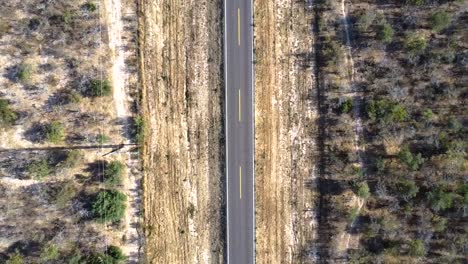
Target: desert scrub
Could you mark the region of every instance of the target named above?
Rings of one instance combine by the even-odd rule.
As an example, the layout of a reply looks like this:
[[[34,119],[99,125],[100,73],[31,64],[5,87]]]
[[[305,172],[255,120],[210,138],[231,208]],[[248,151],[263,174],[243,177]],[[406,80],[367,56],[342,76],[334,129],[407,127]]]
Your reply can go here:
[[[52,173],[52,171],[48,162],[47,159],[43,159],[39,160],[33,161],[27,165],[26,169],[27,173],[30,178],[39,179],[41,179],[48,176]]]
[[[451,18],[449,14],[447,12],[443,11],[438,11],[434,13],[433,13],[430,18],[430,23],[433,31],[438,32],[442,31],[443,30],[449,26],[451,22]]]
[[[49,124],[45,126],[45,136],[47,141],[56,144],[62,142],[65,136],[64,128],[63,127],[61,123],[57,121],[54,121]]]
[[[26,63],[24,63],[19,66],[19,67],[17,75],[18,80],[19,80],[24,83],[26,83],[30,81],[35,68],[34,68],[32,64]]]
[[[425,37],[421,35],[418,35],[410,34],[405,38],[404,43],[404,47],[406,51],[410,56],[411,57],[417,56],[422,54],[425,50],[427,47],[427,41]]]
[[[88,87],[88,91],[87,91],[90,96],[95,97],[108,96],[110,95],[112,91],[112,87],[109,81],[107,80],[100,80],[94,79],[96,80],[91,80]]]
[[[58,247],[52,244],[49,244],[44,247],[41,253],[40,257],[43,262],[46,263],[49,261],[57,260],[60,256],[60,253]]]
[[[11,109],[9,104],[7,100],[1,99],[0,100],[0,127],[8,127],[14,124],[14,123],[17,119],[18,116],[17,116],[16,112]]]
[[[384,23],[378,27],[377,36],[378,40],[382,41],[383,43],[388,44],[392,42],[394,34],[394,31],[390,24],[386,23]]]
[[[104,183],[108,186],[113,186],[120,185],[122,181],[122,176],[124,171],[125,165],[119,161],[113,161],[109,163],[108,163],[105,169],[104,174]]]
[[[66,169],[70,169],[75,167],[83,161],[83,154],[81,151],[77,150],[72,150],[67,153],[67,157],[65,159],[60,165],[61,167]]]
[[[138,144],[143,144],[145,134],[146,124],[146,123],[143,117],[139,115],[135,117],[134,118],[134,136]]]
[[[100,144],[108,143],[110,140],[110,139],[107,135],[103,134],[99,134],[98,136],[97,134],[96,141]]]
[[[114,190],[104,190],[99,192],[93,200],[91,206],[91,210],[96,220],[102,223],[117,222],[121,220],[124,214],[126,207],[125,203],[127,198],[124,194],[118,191]]]
[[[69,180],[71,181],[64,182],[61,189],[60,190],[56,195],[55,197],[55,201],[56,205],[60,208],[64,208],[76,195],[77,194],[77,190],[73,182],[74,181]]]

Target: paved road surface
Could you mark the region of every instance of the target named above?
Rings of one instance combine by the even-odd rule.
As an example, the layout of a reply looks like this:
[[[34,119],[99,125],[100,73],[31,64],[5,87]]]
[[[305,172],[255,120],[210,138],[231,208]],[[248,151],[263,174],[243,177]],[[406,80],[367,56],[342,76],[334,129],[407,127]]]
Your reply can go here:
[[[252,0],[225,0],[225,72],[226,110],[225,114],[226,130],[227,212],[227,256],[229,264],[245,264],[254,263],[255,258],[254,254],[255,250],[254,236],[255,232],[254,181],[254,126],[253,103],[253,68],[252,47],[253,43],[252,20]]]

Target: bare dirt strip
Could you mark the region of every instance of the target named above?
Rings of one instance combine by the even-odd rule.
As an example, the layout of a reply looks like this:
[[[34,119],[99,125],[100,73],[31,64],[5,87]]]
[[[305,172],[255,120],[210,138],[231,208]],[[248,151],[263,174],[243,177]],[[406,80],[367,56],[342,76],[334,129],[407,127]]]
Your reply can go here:
[[[224,235],[222,227],[223,219],[223,157],[222,128],[223,91],[222,80],[222,33],[221,2],[210,0],[141,0],[139,4],[140,8],[140,62],[142,86],[142,106],[147,125],[143,157],[145,156],[144,197],[147,263],[218,263],[223,261]]]
[[[316,172],[317,154],[315,145],[317,113],[315,100],[316,96],[314,81],[312,18],[312,13],[304,3],[291,0],[280,1],[260,0],[254,1],[255,39],[255,75],[256,161],[256,223],[257,263],[315,263],[316,253],[315,241],[317,224],[316,217],[317,194],[316,189]]]

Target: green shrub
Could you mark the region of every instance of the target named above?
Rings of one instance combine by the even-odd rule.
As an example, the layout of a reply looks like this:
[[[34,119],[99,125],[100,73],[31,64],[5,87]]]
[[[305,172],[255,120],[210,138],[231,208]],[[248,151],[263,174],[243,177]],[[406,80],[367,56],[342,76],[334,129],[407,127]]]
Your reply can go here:
[[[63,168],[70,169],[76,167],[79,163],[83,161],[83,153],[79,150],[72,150],[67,152],[67,156],[65,160],[61,163],[61,167]]]
[[[57,121],[53,121],[45,127],[45,132],[46,140],[50,142],[55,144],[59,143],[63,141],[65,136],[64,133],[64,129],[61,123]]]
[[[142,144],[144,143],[144,139],[146,127],[146,124],[145,120],[142,116],[138,115],[139,116],[134,117],[134,133],[137,143],[141,145]]]
[[[67,103],[72,103],[76,104],[81,102],[82,98],[81,94],[78,92],[74,90],[66,90],[63,95],[66,102]]]
[[[103,144],[109,142],[110,138],[104,134],[99,134],[96,139],[96,140],[99,144]]]
[[[393,41],[394,31],[390,24],[386,23],[384,23],[378,27],[377,35],[377,39],[387,44]]]
[[[409,5],[421,6],[426,4],[426,0],[406,0],[406,4]]]
[[[3,127],[8,127],[14,124],[18,117],[16,113],[11,109],[7,100],[1,99],[0,100],[0,126]]]
[[[123,218],[126,206],[126,196],[122,193],[118,191],[112,190],[104,190],[99,192],[92,202],[91,206],[92,212],[97,220],[102,223],[109,222],[117,222]]]
[[[368,29],[373,23],[375,19],[375,13],[373,12],[369,12],[369,11],[359,16],[359,17],[356,24],[357,24],[357,27],[360,32],[364,32],[368,30]]]
[[[45,262],[56,260],[60,257],[60,253],[58,247],[54,245],[50,244],[44,247],[40,255],[41,260]]]
[[[84,264],[86,263],[83,256],[80,252],[77,252],[68,258],[67,263],[68,264]]]
[[[468,205],[468,184],[464,184],[460,186],[459,186],[457,190],[458,194],[462,197],[462,202],[464,205]]]
[[[347,98],[349,99],[346,99],[346,101],[342,102],[339,108],[341,114],[342,113],[348,113],[352,110],[353,106],[353,103],[351,98]]]
[[[387,100],[372,100],[366,104],[366,110],[368,117],[372,120],[382,119],[386,122],[403,122],[408,118],[408,114],[404,106],[397,103],[391,102]]]
[[[439,32],[443,30],[449,26],[451,22],[451,18],[447,12],[443,11],[438,11],[434,13],[433,13],[430,18],[430,23],[432,28],[435,32]]]
[[[55,201],[58,207],[61,208],[65,207],[68,203],[71,200],[76,196],[77,190],[73,183],[73,181],[68,181],[63,184],[62,188],[58,193],[55,198]]]
[[[426,38],[420,35],[415,35],[409,34],[405,39],[404,43],[404,47],[406,51],[411,55],[409,56],[415,56],[420,55],[424,52],[427,47],[427,42]]]
[[[69,24],[73,21],[74,15],[73,11],[67,10],[62,14],[64,15],[62,15],[64,23],[68,25]]]
[[[41,159],[43,160],[32,161],[32,162],[28,164],[26,169],[29,177],[37,179],[41,179],[48,176],[52,173],[52,171],[47,160],[45,159]]]
[[[398,182],[397,187],[398,192],[407,200],[416,197],[416,196],[419,191],[419,187],[412,181],[406,180],[402,180]]]
[[[407,165],[410,169],[414,171],[419,169],[422,164],[423,164],[424,160],[419,152],[417,155],[412,154],[408,147],[409,146],[404,146],[400,151],[398,154],[400,161]]]
[[[90,1],[86,3],[83,5],[83,9],[84,8],[89,11],[92,12],[96,11],[97,9],[97,7],[95,3]]]
[[[454,131],[456,132],[462,129],[463,125],[453,116],[451,116],[448,121],[448,125],[447,123],[449,129]]]
[[[439,187],[432,191],[428,194],[428,198],[430,203],[431,208],[436,211],[439,211],[448,209],[452,208],[453,204],[454,194],[450,192],[446,192],[441,188]]]
[[[348,218],[351,223],[352,223],[356,220],[359,215],[359,209],[358,207],[354,207],[350,210]]]
[[[432,220],[434,231],[439,232],[441,232],[445,230],[447,226],[447,219],[436,215],[436,216],[433,217]]]
[[[358,196],[359,197],[365,199],[369,197],[370,195],[370,189],[367,183],[366,182],[362,182],[357,184],[356,183],[355,189],[356,187],[356,193]]]
[[[19,66],[18,74],[17,76],[19,80],[23,82],[29,82],[34,71],[34,67],[30,64],[24,63]]]
[[[412,256],[419,257],[423,257],[426,253],[425,245],[424,244],[422,240],[417,239],[415,240],[410,241],[409,246],[409,254]]]
[[[94,253],[87,257],[85,264],[114,264],[114,261],[112,257],[108,255],[101,253]]]
[[[119,247],[111,245],[112,246],[109,246],[106,253],[114,260],[114,263],[120,263],[124,261],[125,261],[126,258],[122,251]]]
[[[107,165],[104,171],[104,183],[109,186],[113,186],[121,184],[123,172],[124,172],[125,165],[119,161],[113,161],[108,164]]]
[[[423,120],[427,122],[431,121],[433,119],[434,115],[434,114],[431,109],[429,109],[425,110],[422,114]]]
[[[96,80],[91,80],[89,85],[88,88],[88,94],[93,97],[96,97],[107,96],[111,95],[112,90],[112,86],[108,80],[100,80],[94,79]]]
[[[6,264],[22,264],[24,263],[23,256],[17,251],[14,253],[9,255],[9,259],[6,262]]]

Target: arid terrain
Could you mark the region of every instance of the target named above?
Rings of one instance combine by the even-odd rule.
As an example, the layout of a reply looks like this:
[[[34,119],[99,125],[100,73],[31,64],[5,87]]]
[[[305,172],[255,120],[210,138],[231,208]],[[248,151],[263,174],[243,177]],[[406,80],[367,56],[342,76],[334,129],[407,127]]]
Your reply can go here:
[[[0,42],[0,102],[1,108],[0,125],[0,190],[0,208],[3,213],[0,219],[0,263],[90,263],[99,259],[137,263],[140,256],[141,239],[135,235],[138,224],[138,184],[135,177],[139,169],[138,155],[131,162],[125,150],[105,155],[124,142],[132,142],[132,113],[128,104],[119,114],[118,95],[112,92],[115,81],[122,82],[123,97],[131,103],[130,94],[135,93],[136,87],[128,88],[136,80],[135,63],[132,71],[129,62],[136,57],[136,43],[131,32],[136,33],[135,5],[131,2],[109,1],[62,1],[0,1]],[[119,71],[127,73],[126,77],[116,80],[110,70],[118,57],[112,39],[121,41],[117,48],[126,50]],[[122,11],[124,6],[127,13],[125,23],[108,17]],[[116,206],[116,210],[105,206],[107,202]],[[116,31],[121,31],[121,35],[112,37]],[[121,23],[117,30],[114,23]],[[107,197],[115,197],[110,202]],[[116,7],[116,2],[123,5]]]
[[[317,93],[314,80],[314,52],[312,29],[312,13],[305,4],[294,1],[254,1],[255,7],[254,17],[255,21],[255,102],[256,156],[255,160],[257,227],[256,237],[257,255],[257,263],[302,263],[313,262],[315,258],[316,233],[318,197],[316,188],[318,167],[317,134]]]
[[[146,253],[148,263],[218,263],[223,260],[224,240],[223,220],[224,210],[223,186],[224,182],[223,163],[224,156],[222,111],[223,107],[222,65],[221,2],[212,0],[194,1],[140,1],[140,51],[143,112],[146,124],[145,143],[143,155],[145,172],[144,181],[144,193]]]

